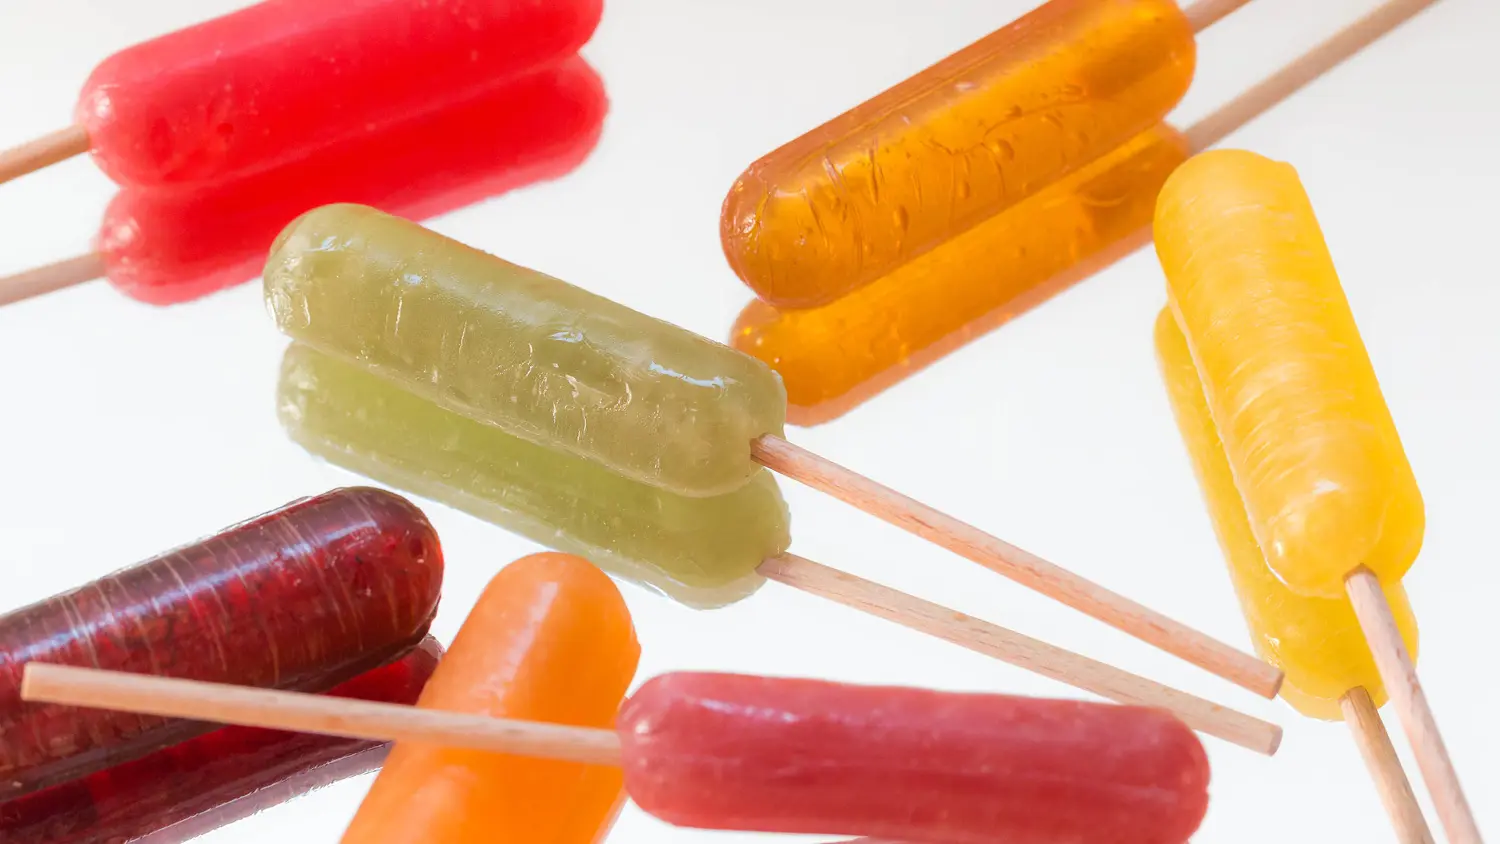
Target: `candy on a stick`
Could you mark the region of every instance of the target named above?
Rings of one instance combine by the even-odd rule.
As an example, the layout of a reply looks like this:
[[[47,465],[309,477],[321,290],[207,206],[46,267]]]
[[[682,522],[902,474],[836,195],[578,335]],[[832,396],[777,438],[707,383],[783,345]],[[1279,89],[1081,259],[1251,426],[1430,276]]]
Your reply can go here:
[[[823,305],[872,282],[1111,151],[1163,119],[1189,87],[1195,63],[1194,28],[1172,0],[1052,0],[1036,10],[756,161],[738,178],[724,202],[720,228],[724,251],[735,272],[769,304],[790,309]]]
[[[279,389],[279,412],[290,436],[311,451],[353,471],[463,509],[551,547],[576,552],[608,568],[643,581],[692,606],[717,606],[750,594],[766,577],[1121,702],[1155,705],[1177,712],[1190,725],[1264,753],[1273,751],[1278,733],[1273,727],[981,621],[784,553],[790,542],[786,509],[773,478],[765,471],[739,490],[711,498],[688,498],[625,478],[581,458],[538,446],[443,409],[357,367],[295,343],[286,352]]]
[[[27,670],[26,698],[311,731],[622,766],[631,799],[667,821],[714,829],[865,835],[919,844],[974,844],[1098,840],[1122,844],[1170,844],[1187,840],[1206,812],[1209,771],[1204,749],[1185,725],[1152,708],[716,674],[668,674],[651,681],[625,703],[616,730],[600,730],[326,699],[314,696],[34,663]]]
[[[943,844],[986,844],[997,841],[1101,840],[1163,844],[1188,840],[1207,810],[1208,763],[1199,740],[1175,718],[1158,711],[1098,704],[718,674],[675,673],[655,678],[636,692],[620,713],[620,732],[627,790],[639,807],[668,822],[689,827],[795,833],[844,833]]]
[[[785,402],[781,382],[772,371],[754,359],[546,275],[466,247],[405,220],[357,205],[335,205],[313,210],[292,223],[276,241],[265,269],[265,298],[280,328],[297,341],[359,364],[425,398],[539,444],[591,459],[622,475],[684,495],[712,496],[738,489],[761,470],[749,456],[752,439],[781,432]]]
[[[268,0],[128,48],[101,62],[84,86],[75,114],[76,125],[27,147],[0,154],[0,182],[88,149],[108,176],[124,186],[195,189],[215,185],[297,160],[352,137],[377,132],[464,98],[476,90],[569,56],[588,40],[600,19],[603,0],[451,0],[442,3],[405,0],[358,0],[311,4],[294,0]]]
[[[141,842],[145,844],[173,844],[186,841],[334,782],[379,768],[390,746],[380,742],[238,727],[227,727],[98,773],[0,804],[0,839],[10,844],[85,844],[89,842]],[[330,690],[327,695],[398,704],[414,704],[444,651],[430,636],[397,662],[366,672]]]
[[[19,695],[23,664],[37,660],[288,689],[323,691],[404,654],[425,636],[438,600],[443,564],[436,536],[421,512],[404,499],[379,490],[354,488],[306,499],[62,594],[0,616],[0,752],[0,800],[10,799],[120,764],[207,732],[208,725],[23,704]]]
[[[1252,532],[1187,345],[1169,310],[1163,309],[1155,325],[1155,349],[1173,413],[1187,449],[1257,653],[1287,673],[1280,695],[1299,711],[1314,718],[1347,720],[1367,760],[1402,842],[1431,842],[1431,836],[1377,712],[1387,695],[1349,599],[1300,596],[1285,585],[1269,567]],[[1416,655],[1417,627],[1404,588],[1398,583],[1382,585],[1409,652]]]
[[[1225,150],[1201,154],[1177,170],[1161,191],[1155,217],[1155,245],[1168,281],[1170,305],[1187,341],[1253,531],[1271,569],[1297,594],[1336,599],[1345,596],[1344,577],[1361,565],[1388,583],[1397,583],[1413,563],[1423,542],[1424,504],[1308,198],[1293,168],[1243,151]]]
[[[1185,139],[1169,127],[1160,124],[1014,206],[897,268],[887,276],[826,306],[804,310],[779,310],[758,299],[747,304],[731,331],[731,346],[772,366],[784,379],[788,402],[788,421],[802,425],[816,424],[836,417],[1069,284],[1146,241],[1156,193],[1169,174],[1189,156]]]
[[[501,570],[480,596],[418,702],[421,708],[598,728],[610,727],[635,674],[640,651],[627,605],[609,578],[582,558],[546,552],[521,559]],[[347,844],[513,841],[583,844],[595,842],[613,821],[624,787],[619,769],[497,754],[467,749],[398,742],[342,840]]]
[[[521,268],[374,209],[339,204],[311,211],[292,223],[278,239],[265,269],[265,298],[280,328],[299,342],[372,371],[433,402],[532,442],[590,459],[626,476],[685,495],[707,496],[736,489],[765,466],[826,491],[1264,695],[1275,695],[1279,671],[1043,560],[803,450],[779,437],[786,403],[780,379],[761,363],[743,354],[535,271]]]
[[[1421,549],[1424,521],[1422,499],[1307,194],[1292,166],[1240,150],[1200,153],[1176,171],[1161,190],[1153,224],[1156,250],[1166,276],[1170,309],[1185,338],[1252,531],[1270,569],[1296,594],[1337,600],[1347,593],[1452,840],[1477,843],[1477,830],[1382,586],[1399,582]]]
[[[1378,707],[1384,704],[1387,695],[1348,596],[1329,597],[1301,595],[1289,588],[1268,565],[1246,517],[1245,510],[1185,342],[1169,310],[1162,311],[1155,325],[1155,349],[1176,421],[1190,457],[1257,654],[1282,668],[1286,676],[1280,695],[1302,714],[1328,721],[1342,718],[1340,700],[1350,688],[1365,687]],[[1411,654],[1417,653],[1417,623],[1404,589],[1398,581],[1382,585]]]
[[[591,461],[531,443],[435,405],[353,365],[294,342],[284,355],[278,386],[278,415],[290,438],[314,454],[380,482],[460,509],[550,547],[582,556],[602,567],[698,608],[722,606],[751,594],[764,581],[755,571],[762,561],[786,550],[791,542],[788,509],[771,474],[762,470],[748,484],[717,497],[686,497],[618,475]]]
[[[730,336],[733,346],[766,362],[783,376],[788,396],[788,422],[800,425],[818,424],[840,416],[948,354],[1148,242],[1155,197],[1166,177],[1193,150],[1205,149],[1314,80],[1434,2],[1430,0],[1391,0],[1180,134],[1162,124],[1008,210],[947,241],[868,286],[826,306],[807,310],[777,309],[756,299],[748,303]],[[1211,20],[1224,9],[1202,2],[1186,10],[1194,20]]]
[[[217,189],[181,194],[139,189],[122,189],[108,205],[91,253],[0,280],[0,305],[103,276],[126,295],[153,304],[177,304],[250,279],[260,272],[270,245],[288,222],[309,209],[334,201],[361,202],[413,220],[436,216],[532,182],[562,175],[577,165],[596,144],[608,103],[600,79],[584,60],[574,57],[526,77],[495,84],[473,96],[377,133],[352,138],[292,164]]]

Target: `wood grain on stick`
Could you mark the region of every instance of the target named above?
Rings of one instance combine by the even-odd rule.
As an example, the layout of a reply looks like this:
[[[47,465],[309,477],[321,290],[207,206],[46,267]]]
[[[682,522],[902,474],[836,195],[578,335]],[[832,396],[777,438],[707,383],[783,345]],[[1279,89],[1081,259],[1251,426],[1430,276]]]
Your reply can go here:
[[[769,579],[891,621],[1120,703],[1148,706],[1168,710],[1194,729],[1267,755],[1275,754],[1283,734],[1280,727],[967,615],[791,554],[782,554],[765,560],[757,570]]]
[[[1346,576],[1345,585],[1359,623],[1369,645],[1379,674],[1414,753],[1418,767],[1451,844],[1481,844],[1482,838],[1429,704],[1378,578],[1363,566]]]
[[[752,441],[752,458],[769,469],[810,486],[981,565],[1265,697],[1275,698],[1284,676],[1279,669],[1043,559],[780,438],[767,435]]]
[[[101,277],[105,270],[102,257],[97,253],[86,254],[5,277],[0,277],[0,306],[31,298]]]
[[[494,718],[312,694],[287,692],[32,662],[26,666],[22,688],[24,700],[191,719],[200,721],[382,741],[408,741],[597,765],[620,765],[620,743],[615,731]]]
[[[1200,0],[1183,8],[1183,13],[1195,33],[1200,32],[1247,4],[1251,0]]]
[[[29,142],[7,150],[0,151],[0,184],[86,152],[91,148],[88,136],[83,127],[71,126],[48,134]]]
[[[1228,135],[1306,86],[1433,4],[1437,0],[1391,0],[1319,44],[1263,81],[1244,92],[1186,130],[1184,134],[1192,151],[1199,152],[1220,142]]]
[[[1376,707],[1366,689],[1356,686],[1339,699],[1344,718],[1351,731],[1357,747],[1374,782],[1381,801],[1386,810],[1400,844],[1433,844],[1433,839],[1416,798]]]

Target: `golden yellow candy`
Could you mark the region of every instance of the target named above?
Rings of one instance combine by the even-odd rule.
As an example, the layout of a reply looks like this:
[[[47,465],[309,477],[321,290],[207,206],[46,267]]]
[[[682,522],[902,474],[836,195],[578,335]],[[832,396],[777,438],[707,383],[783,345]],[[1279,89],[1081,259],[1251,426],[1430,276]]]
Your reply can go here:
[[[1036,10],[754,162],[740,177],[724,200],[720,238],[731,267],[764,301],[784,309],[824,305],[881,277],[1111,151],[1164,118],[1186,91],[1195,69],[1193,29],[1173,0],[1052,0]]]
[[[1344,595],[1344,577],[1363,565],[1388,584],[1397,583],[1419,553],[1425,524],[1422,499],[1308,198],[1293,167],[1246,152],[1226,150],[1195,155],[1168,179],[1158,200],[1154,222],[1155,245],[1167,279],[1170,305],[1186,338],[1252,528],[1271,568],[1297,593],[1332,598]]]
[[[1253,535],[1209,411],[1198,376],[1184,340],[1169,310],[1163,310],[1156,323],[1155,340],[1158,360],[1175,417],[1191,460],[1258,656],[1286,672],[1280,695],[1302,714],[1333,721],[1342,719],[1339,698],[1352,687],[1364,686],[1379,707],[1386,700],[1385,691],[1348,597],[1330,598],[1308,597],[1291,592],[1268,566]],[[1418,640],[1417,625],[1404,589],[1399,583],[1385,583],[1384,590],[1408,649],[1416,657]]]

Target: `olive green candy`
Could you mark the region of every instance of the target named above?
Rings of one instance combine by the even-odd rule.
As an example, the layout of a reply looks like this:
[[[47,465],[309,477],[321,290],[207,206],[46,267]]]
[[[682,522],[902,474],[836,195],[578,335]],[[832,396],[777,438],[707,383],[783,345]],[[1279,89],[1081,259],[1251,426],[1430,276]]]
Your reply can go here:
[[[448,411],[364,370],[295,343],[284,356],[278,387],[278,415],[291,438],[313,454],[390,486],[463,510],[549,547],[583,556],[605,569],[698,608],[721,606],[750,594],[763,582],[754,571],[762,560],[782,552],[790,545],[789,513],[773,477],[764,469],[736,491],[713,497],[686,497],[623,477],[591,461],[534,444]]]
[[[265,296],[280,329],[297,341],[376,373],[448,409],[535,443],[589,459],[638,481],[689,496],[714,496],[734,490],[759,475],[749,453],[752,439],[783,432],[786,398],[780,376],[756,359],[533,270],[516,266],[399,218],[359,205],[332,205],[313,210],[292,223],[275,242],[264,274]]]

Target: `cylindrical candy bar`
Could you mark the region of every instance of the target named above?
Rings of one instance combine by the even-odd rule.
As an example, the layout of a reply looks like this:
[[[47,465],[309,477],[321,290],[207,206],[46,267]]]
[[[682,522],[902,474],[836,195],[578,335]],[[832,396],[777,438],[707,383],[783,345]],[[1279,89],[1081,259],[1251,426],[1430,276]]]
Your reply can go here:
[[[1254,534],[1272,570],[1297,593],[1334,599],[1344,595],[1344,577],[1364,565],[1386,583],[1397,583],[1414,561],[1423,540],[1424,505],[1309,200],[1293,168],[1245,151],[1204,152],[1183,165],[1164,185],[1153,222],[1156,247],[1168,284],[1170,305],[1185,336]]]
[[[1170,173],[1188,157],[1186,140],[1165,124],[1154,128],[1030,198],[934,248],[881,279],[830,304],[810,310],[778,310],[756,299],[741,314],[730,337],[733,346],[764,361],[783,377],[788,397],[788,420],[796,424],[816,424],[837,417],[1040,300],[1146,242],[1157,192]]]
[[[283,228],[304,211],[335,201],[361,202],[413,220],[435,216],[531,182],[560,176],[573,168],[594,148],[608,104],[598,75],[579,57],[525,77],[493,85],[471,97],[373,134],[349,138],[301,160],[215,190],[184,193],[125,188],[110,202],[96,242],[109,281],[127,295],[154,304],[179,303],[253,278],[261,271],[271,244]]]
[[[788,308],[817,307],[870,283],[1110,151],[1164,118],[1185,92],[1194,73],[1195,47],[1191,27],[1173,0],[1052,0],[1029,14],[755,162],[735,183],[724,203],[720,231],[725,253],[736,273],[771,305]]]
[[[588,40],[601,16],[602,0],[447,0],[438,3],[407,0],[344,0],[330,3],[267,0],[247,8],[126,49],[102,62],[86,82],[75,118],[86,131],[97,163],[121,185],[201,187],[267,170],[355,136],[379,132],[491,84],[568,56]]]
[[[670,823],[701,828],[794,833],[862,835],[923,844],[1096,841],[1118,844],[1175,844],[1186,841],[1206,813],[1209,770],[1204,750],[1192,731],[1164,711],[1101,704],[894,688],[861,687],[816,681],[686,673],[661,676],[643,685],[620,712],[626,787],[638,806]]]
[[[503,569],[486,587],[417,703],[422,708],[598,728],[610,727],[635,674],[640,652],[627,605],[610,579],[586,561],[570,555],[548,553],[522,558]],[[527,842],[590,844],[600,838],[614,815],[622,790],[622,773],[616,769],[454,748],[398,742],[343,839],[344,844]]]
[[[1170,311],[1164,310],[1157,320],[1155,338],[1158,359],[1175,416],[1194,468],[1258,656],[1286,672],[1280,695],[1303,715],[1335,721],[1343,718],[1339,699],[1352,688],[1363,687],[1380,707],[1387,695],[1348,597],[1329,598],[1302,596],[1292,591],[1271,571],[1251,530],[1188,349]],[[1404,589],[1398,582],[1382,585],[1410,654],[1417,654],[1417,625]]]
[[[336,205],[313,210],[290,225],[276,241],[265,271],[265,297],[278,324],[291,337],[328,354],[354,362],[442,406],[538,444],[579,455],[639,481],[690,496],[718,495],[741,487],[760,471],[749,455],[753,438],[783,432],[785,395],[779,378],[758,360],[540,273],[510,264],[401,219],[362,206]]]
[[[584,557],[614,573],[644,583],[690,605],[700,607],[721,606],[751,594],[763,581],[754,569],[765,559],[786,550],[790,543],[789,513],[773,477],[764,470],[736,491],[708,498],[686,497],[624,477],[588,460],[528,442],[444,409],[359,368],[294,342],[285,353],[278,388],[278,415],[291,438],[316,455],[378,481],[452,506],[511,530],[544,545]]]
[[[178,844],[331,783],[378,768],[390,746],[372,741],[236,727],[227,727],[104,771],[0,804],[0,839],[9,844],[88,844],[92,842],[140,842],[144,844]],[[401,660],[360,675],[332,689],[328,695],[397,704],[414,704],[442,654],[442,647],[431,636]]]
[[[22,703],[20,689],[24,664],[35,661],[280,689],[320,692],[398,657],[422,640],[437,606],[443,563],[436,535],[421,512],[401,497],[358,487],[307,499],[67,592],[0,617],[0,761],[0,799],[8,799],[99,771],[207,732],[211,724],[99,710]]]

